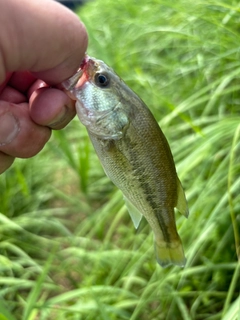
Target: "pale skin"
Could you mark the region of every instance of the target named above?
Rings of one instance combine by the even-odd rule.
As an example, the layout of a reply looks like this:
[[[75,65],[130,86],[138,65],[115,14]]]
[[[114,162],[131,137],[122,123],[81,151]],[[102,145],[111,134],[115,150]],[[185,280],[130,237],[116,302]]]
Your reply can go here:
[[[52,129],[62,129],[70,122],[75,115],[75,101],[71,100],[64,92],[53,87],[74,74],[81,63],[87,48],[87,31],[76,15],[55,1],[49,0],[9,0],[0,2],[0,49],[0,174],[7,170],[13,163],[16,157],[23,158],[33,157],[40,152],[50,137]]]

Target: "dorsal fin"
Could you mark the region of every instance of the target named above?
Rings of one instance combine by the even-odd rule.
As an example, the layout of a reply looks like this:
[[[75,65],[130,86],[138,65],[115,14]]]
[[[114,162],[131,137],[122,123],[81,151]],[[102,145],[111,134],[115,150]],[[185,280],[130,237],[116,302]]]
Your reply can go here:
[[[142,218],[142,215],[140,211],[134,206],[130,200],[125,197],[127,196],[123,196],[125,201],[125,203],[131,218],[133,222],[135,228],[137,229],[139,225]]]
[[[179,212],[187,218],[189,214],[188,206],[187,203],[184,191],[181,183],[179,179],[177,177],[177,190],[178,196],[176,208],[180,211]]]

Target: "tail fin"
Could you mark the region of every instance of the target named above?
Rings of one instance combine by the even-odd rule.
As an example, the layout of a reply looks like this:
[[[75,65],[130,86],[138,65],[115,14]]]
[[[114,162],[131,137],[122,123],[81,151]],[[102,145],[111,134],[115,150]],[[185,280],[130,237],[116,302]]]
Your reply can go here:
[[[173,264],[179,266],[184,267],[186,262],[186,257],[185,259],[183,248],[180,240],[180,238],[178,242],[170,243],[163,242],[159,245],[155,240],[155,250],[157,258],[157,262],[163,267],[166,267]]]

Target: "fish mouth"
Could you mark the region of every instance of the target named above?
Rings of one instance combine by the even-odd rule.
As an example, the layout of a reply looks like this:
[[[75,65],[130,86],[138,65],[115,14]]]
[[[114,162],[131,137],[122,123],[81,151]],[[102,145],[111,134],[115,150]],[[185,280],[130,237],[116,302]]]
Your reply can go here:
[[[64,89],[68,91],[72,91],[75,87],[78,82],[81,78],[83,74],[83,71],[80,67],[75,74],[70,78],[62,82],[60,86]]]
[[[80,66],[79,71],[81,74],[75,86],[75,89],[80,88],[85,82],[90,80],[94,78],[94,76],[99,69],[100,67],[98,62],[96,59],[92,58],[87,55],[86,54]]]
[[[77,89],[78,89],[83,86],[83,84],[94,76],[99,67],[96,60],[95,60],[91,58],[86,54],[79,68],[75,74],[73,76],[66,80],[61,83],[61,86],[66,90],[72,92]]]
[[[61,87],[68,91],[72,91],[76,86],[79,81],[82,77],[86,68],[87,63],[88,59],[88,57],[86,54],[79,68],[75,74],[73,76],[66,80],[61,83]]]

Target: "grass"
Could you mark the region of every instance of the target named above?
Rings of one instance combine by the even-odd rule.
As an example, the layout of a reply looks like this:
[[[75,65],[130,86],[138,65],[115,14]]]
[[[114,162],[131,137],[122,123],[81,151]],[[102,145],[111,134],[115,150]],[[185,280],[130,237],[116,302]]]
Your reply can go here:
[[[0,320],[83,320],[147,320],[240,320],[240,252],[240,99],[239,24],[240,8],[237,1],[174,1],[152,0],[126,1],[97,0],[86,4],[78,12],[88,29],[90,38],[88,54],[103,60],[113,67],[132,89],[136,91],[147,104],[157,119],[168,139],[174,156],[178,172],[186,191],[190,209],[190,216],[187,220],[177,215],[177,223],[187,257],[187,266],[183,269],[172,267],[164,270],[156,264],[153,246],[153,237],[148,225],[142,220],[139,230],[135,231],[123,203],[122,195],[105,176],[84,129],[76,118],[64,131],[54,133],[50,142],[37,157],[27,160],[17,160],[10,170],[0,176],[1,201],[0,206]]]

